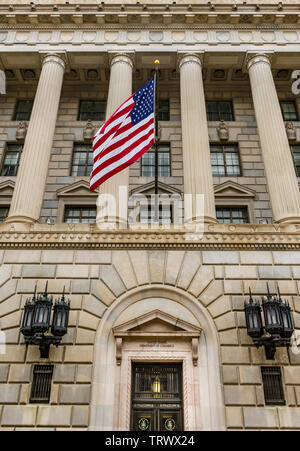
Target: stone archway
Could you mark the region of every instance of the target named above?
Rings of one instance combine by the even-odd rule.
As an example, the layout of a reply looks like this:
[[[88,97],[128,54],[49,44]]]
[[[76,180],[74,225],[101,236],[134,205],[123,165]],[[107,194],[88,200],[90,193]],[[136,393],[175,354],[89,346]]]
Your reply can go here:
[[[119,403],[121,376],[120,366],[116,364],[116,341],[113,330],[127,314],[149,313],[159,307],[160,311],[185,319],[202,329],[198,353],[198,364],[195,368],[193,381],[194,389],[192,405],[186,405],[187,413],[194,418],[186,428],[197,430],[225,430],[225,418],[220,366],[218,334],[214,323],[208,312],[197,299],[180,289],[170,286],[150,285],[137,288],[129,291],[115,300],[105,313],[97,332],[94,353],[94,366],[92,388],[90,423],[90,430],[111,430],[124,429],[125,420],[120,422],[116,417],[116,407]],[[123,414],[129,416],[130,405],[126,405],[127,412]],[[184,357],[176,357],[184,363]]]

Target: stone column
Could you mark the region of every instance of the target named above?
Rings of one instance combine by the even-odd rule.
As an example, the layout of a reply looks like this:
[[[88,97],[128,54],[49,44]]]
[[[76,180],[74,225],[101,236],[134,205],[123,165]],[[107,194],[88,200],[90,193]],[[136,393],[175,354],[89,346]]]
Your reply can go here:
[[[208,130],[203,83],[202,74],[202,64],[200,55],[196,54],[183,54],[179,56],[180,80],[181,104],[183,155],[184,181],[184,195],[191,195],[191,201],[192,205],[189,213],[184,215],[186,220],[195,220],[197,215],[196,198],[197,194],[204,195],[204,222],[216,222],[216,216],[212,173],[210,155],[210,150]]]
[[[39,218],[43,200],[47,175],[55,128],[65,66],[65,61],[64,54],[48,54],[43,57],[43,62],[42,69],[35,97],[28,129],[25,141],[10,210],[7,222],[36,222]]]
[[[250,54],[247,55],[247,67],[249,74],[256,117],[264,163],[264,165],[272,208],[274,221],[285,223],[300,222],[300,200],[299,189],[290,148],[275,86],[271,70],[270,56],[263,54]]]
[[[105,181],[99,188],[97,220],[98,225],[104,224],[108,225],[111,223],[113,229],[115,223],[120,226],[127,227],[128,207],[129,168],[126,168]],[[133,55],[122,53],[110,54],[110,76],[106,115],[107,120],[113,113],[132,93],[132,82],[133,60]]]

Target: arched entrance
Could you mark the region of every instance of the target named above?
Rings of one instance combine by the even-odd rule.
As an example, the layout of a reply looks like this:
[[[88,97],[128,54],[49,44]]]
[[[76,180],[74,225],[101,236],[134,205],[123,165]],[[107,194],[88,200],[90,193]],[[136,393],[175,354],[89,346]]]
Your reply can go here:
[[[180,289],[158,285],[151,285],[137,288],[118,298],[105,313],[96,336],[91,406],[90,430],[129,430],[132,426],[132,373],[134,365],[141,363],[165,364],[176,363],[182,367],[182,393],[183,425],[185,430],[224,430],[225,426],[224,406],[220,371],[218,335],[213,321],[207,311],[197,299]],[[162,339],[153,341],[153,335]]]

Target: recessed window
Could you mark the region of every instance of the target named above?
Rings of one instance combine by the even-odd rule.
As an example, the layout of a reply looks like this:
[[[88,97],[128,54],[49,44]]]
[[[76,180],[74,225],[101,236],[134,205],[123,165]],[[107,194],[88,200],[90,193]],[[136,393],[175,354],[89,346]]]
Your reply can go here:
[[[104,121],[105,119],[106,103],[105,101],[81,101],[80,103],[78,119],[80,121],[85,121],[89,120],[96,121]]]
[[[140,208],[140,222],[145,224],[149,224],[154,222],[155,220],[155,209],[154,205],[141,205]],[[159,205],[159,224],[168,224],[172,223],[172,205]]]
[[[298,121],[298,115],[296,105],[294,101],[281,101],[280,104],[282,112],[283,118],[286,121]]]
[[[96,219],[96,207],[92,206],[91,207],[87,206],[66,206],[65,209],[64,218],[64,222],[69,223],[94,223]]]
[[[51,390],[51,386],[53,371],[53,365],[34,365],[33,377],[32,386],[30,399],[30,403],[41,403],[48,404],[50,401]]]
[[[9,206],[1,206],[0,209],[0,222],[5,222],[3,221],[7,218],[9,211]]]
[[[158,177],[167,177],[171,175],[171,165],[170,146],[167,144],[163,144],[158,146]],[[147,151],[142,157],[141,162],[141,175],[147,177],[155,177],[155,152],[153,147]]]
[[[159,100],[158,103],[158,120],[161,121],[168,121],[170,120],[169,101],[170,100]]]
[[[1,170],[1,176],[16,176],[17,174],[21,156],[23,146],[19,144],[7,144],[5,153]]]
[[[294,145],[296,146],[291,146],[292,153],[294,161],[297,177],[300,177],[300,145]]]
[[[72,163],[71,174],[73,176],[90,176],[93,166],[93,151],[91,145],[79,144],[75,144],[74,147]]]
[[[218,222],[222,224],[238,223],[237,224],[249,223],[249,220],[248,211],[247,207],[227,207],[223,206],[225,207],[217,207],[216,210],[216,217]]]
[[[261,367],[261,370],[263,385],[265,400],[265,405],[285,405],[285,400],[283,386],[282,382],[281,367]]]
[[[241,176],[241,169],[240,164],[239,151],[238,146],[233,144],[229,145],[216,145],[212,144],[210,147],[211,163],[213,176]]]
[[[33,100],[19,100],[16,105],[14,116],[13,120],[18,121],[29,121],[30,119],[32,109],[33,105]]]
[[[209,121],[222,121],[220,120],[229,121],[234,121],[234,119],[233,106],[231,101],[206,101],[206,105],[207,119]]]

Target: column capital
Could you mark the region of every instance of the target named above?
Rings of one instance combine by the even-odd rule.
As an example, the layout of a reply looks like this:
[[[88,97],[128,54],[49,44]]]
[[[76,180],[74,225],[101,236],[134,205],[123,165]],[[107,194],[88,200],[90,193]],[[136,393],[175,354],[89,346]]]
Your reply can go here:
[[[204,51],[202,52],[177,52],[177,63],[179,70],[185,63],[189,63],[192,62],[198,64],[202,69],[204,58]]]
[[[255,64],[259,63],[263,63],[267,64],[271,66],[273,55],[274,52],[260,52],[250,51],[252,52],[247,52],[245,57],[243,67],[244,65],[244,70],[248,72],[251,67]]]
[[[42,65],[45,65],[46,63],[53,62],[59,65],[65,70],[68,65],[68,61],[66,52],[40,52],[40,54]]]
[[[132,70],[135,64],[135,53],[133,52],[121,52],[123,51],[118,52],[112,51],[113,52],[108,52],[109,65],[111,69],[113,64],[120,62],[126,63],[129,64]]]

